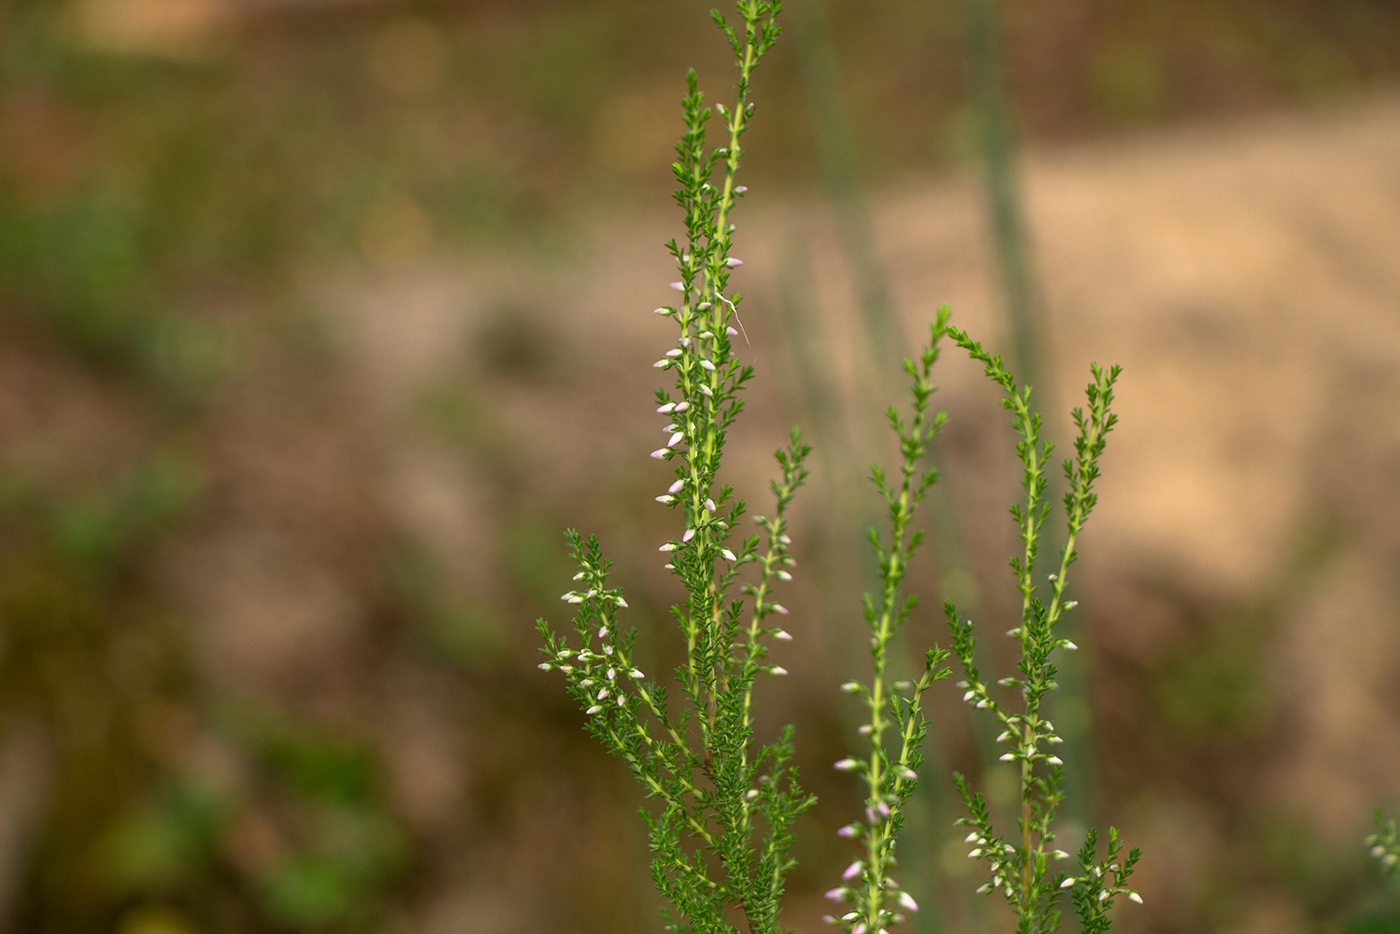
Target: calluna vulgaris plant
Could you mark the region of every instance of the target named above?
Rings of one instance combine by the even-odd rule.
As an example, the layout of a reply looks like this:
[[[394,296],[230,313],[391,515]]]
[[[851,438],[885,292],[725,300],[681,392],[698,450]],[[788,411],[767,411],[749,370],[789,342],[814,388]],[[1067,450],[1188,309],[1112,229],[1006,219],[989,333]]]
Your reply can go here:
[[[1105,371],[1095,363],[1086,393],[1089,409],[1072,412],[1077,429],[1074,458],[1062,463],[1068,489],[1064,496],[1067,532],[1056,570],[1049,575],[1048,603],[1042,600],[1035,576],[1036,561],[1050,513],[1046,467],[1054,447],[1040,438],[1041,416],[1030,408],[1031,388],[1019,389],[999,357],[993,357],[961,331],[949,330],[952,337],[1004,391],[1003,406],[1011,412],[1023,474],[1024,503],[1011,508],[1024,550],[1010,562],[1022,599],[1020,622],[1006,634],[1018,641],[1020,652],[1017,673],[996,682],[1020,701],[1014,706],[997,696],[982,678],[976,659],[973,621],[962,621],[952,601],[945,604],[955,654],[967,678],[959,683],[965,701],[994,715],[1001,729],[996,741],[1010,747],[999,758],[1019,769],[1019,810],[1016,835],[1010,839],[996,834],[983,795],[972,792],[963,775],[954,776],[969,815],[959,821],[969,827],[970,857],[985,861],[992,878],[979,891],[1001,891],[1018,919],[1018,934],[1048,934],[1059,929],[1058,901],[1063,890],[1072,889],[1074,907],[1083,931],[1095,934],[1109,929],[1108,913],[1119,893],[1141,903],[1141,897],[1125,884],[1141,854],[1135,848],[1123,859],[1117,831],[1110,828],[1106,857],[1097,859],[1097,834],[1091,830],[1078,854],[1079,872],[1075,876],[1051,869],[1052,862],[1071,858],[1067,852],[1055,848],[1055,811],[1062,798],[1061,786],[1064,764],[1054,750],[1062,742],[1044,708],[1046,697],[1057,685],[1052,656],[1056,649],[1076,650],[1074,643],[1055,634],[1055,626],[1076,602],[1064,599],[1068,570],[1077,558],[1076,540],[1097,500],[1092,487],[1099,474],[1098,462],[1117,417],[1110,411],[1118,367]]]
[[[808,448],[794,429],[788,447],[779,451],[773,517],[753,517],[760,534],[736,537],[746,505],[718,478],[726,435],[743,408],[739,393],[754,373],[733,354],[740,296],[728,294],[734,206],[746,189],[735,184],[744,133],[754,112],[749,78],[779,37],[777,0],[738,0],[739,28],[711,13],[732,46],[739,72],[736,102],[715,105],[724,137],[716,147],[707,142],[708,109],[692,69],[683,106],[685,128],[673,167],[686,226],[685,241],[666,244],[679,268],[678,304],[656,309],[678,327],[677,343],[654,366],[675,373],[675,387],[656,391],[668,441],[651,456],[674,465],[674,481],[657,501],[682,515],[682,533],[659,548],[686,593],[685,602],[672,608],[687,650],[675,675],[684,701],[675,710],[666,688],[635,667],[635,631],[620,632],[616,616],[628,606],[595,539],[567,533],[578,572],[563,600],[575,606],[575,642],[539,622],[546,658],[539,668],[562,673],[593,734],[627,765],[656,804],[642,813],[649,829],[653,881],[666,902],[668,929],[702,934],[729,934],[742,923],[751,934],[777,934],[794,821],[816,801],[798,786],[790,726],[762,747],[753,738],[753,691],[759,676],[788,673],[769,659],[772,644],[793,638],[770,620],[788,612],[774,597],[778,584],[792,580],[786,512],[805,477]],[[1000,362],[948,323],[948,310],[941,309],[919,361],[904,362],[912,381],[913,412],[907,423],[892,407],[887,414],[902,456],[897,480],[872,467],[872,477],[888,509],[889,534],[869,533],[881,569],[881,590],[864,598],[873,667],[871,682],[848,681],[841,689],[865,701],[867,752],[837,761],[837,770],[859,772],[867,789],[864,818],[838,830],[861,848],[839,886],[826,894],[851,909],[828,920],[853,934],[882,933],[919,907],[891,876],[906,801],[916,785],[927,723],[920,704],[925,691],[948,674],[946,650],[928,650],[919,679],[890,682],[890,654],[896,634],[916,604],[900,590],[922,534],[911,527],[917,507],[938,476],[919,464],[947,415],[930,410],[932,368],[945,335],[971,353],[1008,392],[1026,471],[1027,506],[1015,508],[1026,552],[1014,563],[1023,596],[1020,675],[1001,683],[1019,690],[1025,704],[1017,714],[994,699],[974,665],[971,628],[948,606],[957,657],[968,673],[967,698],[1001,718],[1021,773],[1021,838],[1009,843],[994,835],[986,804],[958,776],[969,810],[974,856],[987,859],[994,879],[984,889],[1003,889],[1025,932],[1055,931],[1060,890],[1071,887],[1086,932],[1099,932],[1138,855],[1119,861],[1120,844],[1112,831],[1107,859],[1097,863],[1092,832],[1081,854],[1081,876],[1048,873],[1061,763],[1047,751],[1058,740],[1041,709],[1054,677],[1051,652],[1071,645],[1054,636],[1054,624],[1073,604],[1060,601],[1077,534],[1093,505],[1092,482],[1113,416],[1108,412],[1117,371],[1094,370],[1087,417],[1078,412],[1077,460],[1068,465],[1069,538],[1045,608],[1030,578],[1046,518],[1044,464],[1051,450],[1037,438],[1041,419],[1028,410],[1029,390],[1018,390]]]

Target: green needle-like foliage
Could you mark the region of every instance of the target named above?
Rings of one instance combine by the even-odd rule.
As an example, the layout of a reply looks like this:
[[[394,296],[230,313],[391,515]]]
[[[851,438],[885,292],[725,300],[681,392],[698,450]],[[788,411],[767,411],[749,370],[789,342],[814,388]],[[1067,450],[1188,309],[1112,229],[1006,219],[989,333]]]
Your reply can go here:
[[[1041,438],[1042,417],[1030,408],[1030,388],[1020,389],[1004,364],[961,331],[948,329],[952,339],[985,368],[986,375],[1000,386],[1018,438],[1017,453],[1022,465],[1025,500],[1010,509],[1020,533],[1022,551],[1010,562],[1022,600],[1020,622],[1008,632],[1021,650],[1016,674],[995,682],[1004,692],[994,692],[975,664],[974,624],[961,619],[952,601],[945,604],[955,654],[965,674],[963,700],[994,715],[1003,730],[996,740],[1009,748],[1000,758],[1019,771],[1017,831],[1011,838],[997,833],[983,795],[973,792],[961,774],[954,777],[967,809],[969,856],[985,862],[992,877],[978,891],[1002,891],[1017,919],[1017,934],[1051,934],[1059,929],[1061,892],[1072,888],[1074,906],[1085,934],[1098,934],[1108,929],[1108,914],[1119,894],[1142,901],[1126,884],[1140,853],[1135,848],[1124,859],[1116,831],[1110,829],[1107,856],[1096,857],[1096,834],[1091,831],[1079,855],[1080,871],[1074,875],[1052,869],[1052,860],[1070,859],[1068,852],[1054,848],[1056,810],[1062,799],[1063,762],[1054,750],[1062,741],[1044,710],[1047,695],[1056,688],[1053,653],[1077,647],[1055,633],[1056,624],[1076,603],[1064,599],[1068,570],[1077,558],[1076,541],[1098,499],[1093,491],[1106,438],[1117,420],[1110,410],[1119,367],[1104,370],[1095,363],[1087,390],[1087,408],[1072,412],[1077,431],[1074,457],[1062,463],[1068,488],[1064,500],[1067,534],[1056,572],[1050,574],[1047,604],[1032,573],[1051,512],[1045,471],[1054,447]]]
[[[776,583],[792,579],[785,511],[807,475],[804,462],[809,450],[795,429],[787,448],[776,453],[782,477],[771,485],[777,502],[772,518],[754,518],[760,533],[731,544],[746,507],[718,478],[727,432],[743,408],[739,393],[753,372],[733,354],[742,297],[728,293],[729,275],[741,262],[730,255],[734,227],[729,214],[746,189],[736,184],[743,135],[755,110],[749,92],[752,73],[779,36],[776,0],[739,0],[737,28],[716,10],[712,15],[733,49],[739,73],[735,103],[715,105],[724,133],[717,147],[708,138],[711,114],[692,69],[683,106],[685,132],[676,147],[676,199],[684,213],[686,239],[666,244],[679,269],[679,303],[656,310],[678,325],[677,343],[655,366],[676,376],[674,388],[657,390],[658,412],[668,417],[667,443],[651,456],[675,464],[674,483],[657,500],[683,517],[682,532],[659,548],[686,592],[685,602],[671,608],[686,646],[686,660],[675,673],[684,702],[673,710],[666,689],[633,666],[635,632],[621,633],[616,615],[628,606],[620,590],[608,586],[609,567],[596,540],[569,533],[579,584],[562,598],[577,607],[574,641],[556,634],[541,620],[547,659],[540,667],[562,672],[594,735],[627,764],[654,803],[642,812],[650,832],[653,882],[666,901],[669,928],[697,934],[728,934],[742,925],[751,934],[779,934],[781,901],[795,819],[815,802],[797,784],[790,727],[761,748],[753,739],[752,694],[759,675],[787,673],[768,661],[771,641],[792,638],[769,620],[788,611],[773,598]]]
[[[680,701],[635,666],[635,630],[622,631],[618,615],[628,607],[597,541],[568,531],[577,583],[562,599],[575,608],[573,636],[561,635],[540,619],[545,670],[561,672],[593,735],[628,766],[650,800],[641,813],[649,830],[654,884],[665,900],[668,930],[703,934],[785,934],[779,915],[795,820],[815,803],[797,784],[790,726],[764,746],[754,737],[753,694],[759,676],[788,674],[768,659],[774,643],[793,638],[771,620],[788,612],[775,598],[775,587],[792,579],[786,511],[805,478],[808,449],[795,428],[786,448],[778,451],[773,517],[754,516],[757,534],[735,537],[747,507],[719,477],[727,433],[742,410],[741,391],[754,372],[734,354],[742,297],[729,291],[734,206],[747,190],[735,182],[752,113],[751,75],[778,39],[778,0],[737,0],[740,26],[713,12],[736,57],[737,99],[709,108],[691,70],[682,107],[685,126],[673,168],[686,236],[666,244],[678,267],[677,304],[656,309],[679,329],[676,342],[654,366],[676,378],[655,394],[668,441],[651,456],[674,466],[672,485],[655,499],[681,517],[681,532],[659,547],[686,596],[671,610],[687,652],[674,674]],[[1049,512],[1044,471],[1052,448],[1039,439],[1040,419],[1001,363],[949,324],[944,307],[918,360],[905,362],[914,403],[908,422],[893,407],[886,413],[902,454],[897,477],[873,466],[871,475],[887,509],[889,532],[870,531],[882,587],[864,602],[873,670],[870,682],[849,681],[842,690],[860,696],[869,712],[866,753],[836,762],[837,769],[859,773],[866,786],[865,818],[837,831],[861,846],[841,885],[826,894],[850,909],[832,921],[851,934],[884,934],[918,906],[893,878],[896,839],[918,776],[928,724],[921,705],[924,692],[948,674],[946,650],[931,648],[917,681],[890,681],[889,651],[916,602],[902,588],[923,534],[912,526],[917,508],[938,477],[920,464],[947,416],[930,408],[933,368],[945,335],[969,352],[1004,389],[1020,442],[1026,502],[1013,508],[1024,550],[1012,563],[1022,597],[1019,675],[998,683],[1018,691],[1024,705],[1016,710],[994,697],[975,667],[972,627],[947,603],[955,654],[967,673],[966,699],[998,716],[1021,776],[1020,834],[1011,842],[995,835],[985,801],[956,776],[968,808],[973,856],[987,860],[994,879],[983,890],[1002,889],[1019,918],[1019,934],[1050,934],[1058,929],[1060,891],[1070,888],[1085,932],[1102,934],[1116,895],[1124,894],[1138,851],[1124,857],[1115,831],[1101,861],[1091,832],[1080,855],[1081,874],[1051,873],[1052,846],[1062,764],[1052,751],[1060,740],[1041,708],[1054,683],[1053,651],[1075,647],[1053,631],[1073,602],[1062,599],[1077,537],[1095,503],[1093,488],[1105,439],[1116,418],[1109,412],[1118,371],[1094,368],[1087,410],[1073,413],[1079,430],[1075,459],[1066,462],[1068,537],[1045,604],[1031,576]],[[716,114],[723,137],[712,145],[708,125]]]
[[[894,484],[879,466],[871,466],[872,478],[887,508],[891,532],[886,540],[874,528],[868,533],[879,564],[883,586],[878,598],[866,593],[864,603],[874,673],[869,686],[856,680],[845,683],[841,690],[864,699],[870,718],[859,730],[870,741],[867,755],[838,760],[836,769],[861,774],[867,786],[865,819],[840,828],[838,835],[859,840],[862,854],[844,871],[842,885],[826,893],[834,902],[855,904],[840,917],[827,919],[856,934],[886,930],[919,906],[889,875],[895,864],[895,839],[904,821],[905,803],[916,787],[928,723],[922,711],[922,693],[950,673],[943,664],[949,653],[936,647],[926,653],[924,671],[917,681],[889,682],[888,655],[893,638],[916,605],[915,598],[902,596],[901,587],[912,556],[922,542],[922,532],[910,529],[917,507],[938,478],[937,470],[921,470],[919,465],[931,441],[946,421],[946,412],[929,412],[929,402],[935,388],[931,380],[932,368],[939,355],[939,343],[947,331],[948,309],[941,308],[918,364],[906,359],[904,366],[912,380],[913,416],[907,424],[892,406],[886,416],[899,441],[902,459],[898,482]]]

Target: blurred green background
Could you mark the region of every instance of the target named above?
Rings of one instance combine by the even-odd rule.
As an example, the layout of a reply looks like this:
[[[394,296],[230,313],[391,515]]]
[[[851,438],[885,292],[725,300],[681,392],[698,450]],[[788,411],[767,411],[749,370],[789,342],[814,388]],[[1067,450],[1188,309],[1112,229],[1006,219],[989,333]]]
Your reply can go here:
[[[664,293],[670,145],[686,66],[719,98],[731,77],[702,4],[596,0],[3,0],[0,4],[0,929],[21,932],[638,932],[658,929],[635,788],[587,738],[558,685],[535,669],[535,617],[561,618],[565,526],[600,530],[644,627],[663,618],[670,585],[648,561],[666,520],[650,507],[648,363],[667,338],[645,314]],[[1123,911],[1125,931],[1400,931],[1400,900],[1366,866],[1361,842],[1372,805],[1400,798],[1400,611],[1396,567],[1398,268],[1400,8],[1386,0],[1003,0],[997,36],[1013,137],[1030,156],[1029,226],[1047,384],[1065,405],[1087,357],[1175,362],[1151,382],[1157,430],[1105,466],[1116,511],[1084,546],[1089,661],[1075,690],[1086,762],[1075,819],[1113,820],[1144,848],[1144,908]],[[760,278],[744,314],[763,381],[735,471],[759,491],[766,453],[793,419],[816,431],[820,467],[801,517],[798,680],[768,698],[774,717],[797,721],[801,763],[823,804],[801,828],[793,924],[821,931],[819,894],[846,860],[829,832],[854,812],[856,791],[824,767],[851,742],[836,686],[859,635],[860,526],[873,517],[854,477],[880,449],[865,427],[888,389],[840,330],[859,317],[886,369],[935,306],[917,275],[958,282],[950,297],[993,343],[1010,343],[979,190],[979,111],[970,92],[966,17],[978,2],[792,0],[789,39],[762,70],[747,174]],[[931,607],[950,594],[998,614],[1013,473],[995,404],[954,365],[945,461],[950,483],[918,588]],[[1003,931],[947,837],[947,788],[931,773],[906,854],[907,885],[928,905],[918,931]],[[1283,321],[1273,286],[1317,258],[1356,291]],[[977,742],[957,704],[939,702],[939,758],[977,772]],[[1154,318],[1155,297],[1217,260],[1230,287],[1194,291]],[[1356,338],[1309,370],[1288,355],[1333,327]],[[1231,198],[1262,177],[1258,227],[1230,228]],[[1074,310],[1109,295],[1117,344]],[[1257,254],[1282,229],[1302,231],[1297,261]],[[1171,213],[1177,192],[1199,194],[1217,227]],[[676,652],[661,630],[643,628],[643,650],[662,668]],[[1089,217],[1068,241],[1039,217]],[[1116,189],[1143,196],[1117,212],[1095,208]],[[1269,427],[1274,416],[1311,427],[1299,438]],[[1276,408],[1275,378],[1304,400]],[[1106,266],[1137,285],[1096,287]],[[939,638],[931,613],[910,639]]]

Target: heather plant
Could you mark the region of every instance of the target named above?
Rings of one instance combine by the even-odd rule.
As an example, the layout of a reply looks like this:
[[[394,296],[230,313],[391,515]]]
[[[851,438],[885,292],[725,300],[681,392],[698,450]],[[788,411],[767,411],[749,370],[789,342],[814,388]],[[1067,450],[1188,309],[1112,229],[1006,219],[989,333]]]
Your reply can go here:
[[[955,655],[966,677],[958,683],[966,702],[994,717],[1001,729],[996,741],[1009,749],[999,757],[1020,773],[1015,835],[998,834],[985,799],[958,773],[954,777],[968,814],[958,821],[969,828],[970,857],[984,862],[992,878],[978,889],[985,894],[1000,890],[1016,917],[1018,934],[1049,934],[1059,929],[1061,894],[1069,889],[1083,932],[1097,934],[1109,928],[1108,914],[1119,894],[1141,903],[1141,897],[1126,885],[1141,854],[1134,848],[1125,856],[1116,829],[1109,830],[1105,856],[1099,857],[1097,832],[1091,830],[1077,855],[1078,869],[1072,873],[1052,869],[1053,861],[1070,860],[1070,854],[1056,847],[1056,810],[1062,799],[1063,762],[1055,748],[1064,742],[1047,716],[1047,698],[1057,686],[1054,653],[1077,649],[1073,642],[1056,634],[1056,625],[1077,603],[1065,598],[1069,569],[1077,558],[1077,539],[1098,499],[1093,490],[1107,436],[1117,421],[1110,408],[1120,368],[1091,367],[1092,379],[1086,390],[1087,407],[1072,411],[1077,431],[1074,457],[1064,461],[1066,537],[1055,570],[1048,575],[1048,600],[1042,597],[1036,574],[1037,560],[1051,514],[1046,471],[1054,446],[1041,438],[1042,416],[1030,408],[1031,388],[1020,388],[1001,361],[961,331],[949,329],[950,335],[1002,390],[1018,438],[1017,453],[1023,469],[1024,502],[1013,505],[1010,512],[1018,527],[1022,550],[1010,563],[1021,597],[1020,622],[1006,633],[1018,643],[1017,673],[996,681],[1000,694],[984,678],[978,665],[973,621],[962,619],[952,601],[944,603]]]
[[[680,532],[658,548],[686,596],[671,609],[686,651],[675,673],[680,699],[637,667],[636,630],[622,630],[619,615],[629,607],[597,539],[568,531],[576,585],[561,598],[576,609],[570,636],[539,620],[545,671],[562,673],[591,733],[629,768],[652,802],[641,812],[649,831],[652,880],[663,898],[668,929],[701,934],[778,934],[795,820],[816,802],[797,782],[791,726],[763,745],[755,738],[754,695],[760,676],[788,674],[770,655],[790,634],[773,621],[789,612],[777,600],[777,587],[793,579],[787,510],[806,478],[809,449],[796,429],[777,457],[772,517],[754,516],[755,534],[739,534],[747,505],[719,475],[728,432],[742,411],[741,391],[754,372],[736,358],[742,297],[729,291],[734,206],[747,190],[735,181],[751,116],[750,77],[779,37],[777,0],[737,0],[738,25],[711,14],[733,49],[738,72],[736,101],[709,107],[690,71],[674,171],[686,235],[666,245],[679,270],[677,303],[655,310],[677,327],[676,342],[654,366],[676,378],[655,394],[667,441],[650,456],[672,466],[673,483],[655,500],[679,515]],[[880,587],[863,599],[872,665],[870,681],[849,680],[841,689],[862,699],[868,716],[859,729],[868,749],[835,764],[865,781],[865,817],[836,831],[861,847],[839,886],[826,894],[850,909],[828,920],[853,934],[884,934],[919,907],[894,879],[896,843],[919,772],[927,729],[922,696],[950,673],[945,661],[954,653],[968,673],[968,697],[1002,718],[1021,772],[1021,844],[995,837],[985,802],[958,776],[980,855],[990,863],[995,887],[1004,889],[1027,934],[1055,931],[1059,893],[1071,886],[1085,932],[1103,932],[1114,897],[1123,892],[1138,853],[1120,859],[1120,842],[1111,830],[1107,857],[1097,862],[1092,832],[1081,853],[1082,878],[1047,872],[1060,777],[1059,759],[1043,751],[1059,741],[1040,707],[1053,682],[1052,650],[1074,647],[1053,634],[1055,622],[1074,604],[1061,600],[1077,534],[1093,506],[1098,457],[1114,420],[1109,410],[1117,371],[1094,368],[1087,416],[1076,410],[1078,459],[1067,466],[1069,535],[1047,609],[1037,597],[1031,576],[1046,517],[1044,467],[1051,448],[1039,440],[1040,419],[999,361],[948,324],[948,309],[940,309],[920,356],[903,364],[911,382],[912,412],[906,419],[893,406],[885,412],[901,454],[897,475],[872,466],[871,477],[884,503],[889,530],[868,534],[878,562]],[[994,700],[975,669],[971,626],[954,622],[953,653],[935,647],[925,652],[919,678],[894,680],[896,637],[917,604],[902,589],[923,534],[913,526],[917,510],[939,475],[922,464],[947,415],[931,408],[933,367],[948,336],[979,360],[1008,393],[1026,469],[1027,505],[1012,510],[1020,523],[1026,554],[1013,563],[1023,595],[1021,678],[1001,682],[1022,692],[1024,712],[1012,713]],[[708,123],[717,114],[722,138],[711,144]]]
[[[904,919],[904,911],[918,911],[917,903],[893,878],[896,838],[905,818],[905,805],[916,786],[928,724],[922,709],[923,693],[950,673],[943,663],[950,653],[936,647],[925,652],[923,672],[917,680],[890,681],[890,652],[895,636],[916,606],[916,600],[900,591],[912,557],[922,541],[922,531],[910,528],[918,506],[938,478],[937,470],[920,468],[929,445],[947,419],[946,412],[930,412],[929,402],[934,390],[930,375],[947,328],[948,309],[940,309],[929,340],[918,362],[906,360],[904,366],[912,381],[913,414],[907,423],[892,406],[885,415],[898,440],[901,459],[898,483],[877,466],[871,467],[871,478],[886,507],[890,530],[885,539],[873,528],[868,537],[877,557],[882,587],[877,595],[864,596],[864,615],[870,631],[869,644],[873,664],[870,684],[854,680],[842,684],[842,690],[864,700],[869,718],[857,731],[868,739],[868,749],[862,756],[842,758],[834,768],[859,774],[867,789],[864,818],[839,828],[838,836],[859,840],[860,854],[843,872],[843,884],[825,893],[831,901],[853,903],[841,917],[827,916],[828,921],[856,934],[884,930]]]
[[[740,392],[753,373],[733,352],[742,297],[728,293],[730,272],[742,263],[732,256],[732,209],[747,189],[736,184],[743,136],[754,113],[750,77],[779,37],[777,0],[739,0],[737,27],[716,10],[711,15],[730,43],[738,67],[737,100],[713,107],[722,123],[722,139],[716,147],[707,140],[712,115],[692,69],[683,103],[685,131],[676,147],[676,199],[684,214],[685,238],[666,244],[679,269],[677,304],[656,309],[679,329],[676,343],[655,366],[675,375],[674,387],[657,391],[658,412],[668,418],[666,443],[651,455],[674,466],[674,481],[657,500],[683,518],[682,533],[659,547],[687,593],[684,603],[671,609],[686,643],[686,660],[676,672],[684,703],[677,712],[666,689],[634,666],[635,631],[621,633],[616,614],[628,606],[620,590],[608,584],[609,564],[596,540],[569,533],[579,586],[562,598],[578,608],[573,622],[578,641],[566,640],[540,621],[548,658],[540,667],[564,673],[569,691],[586,711],[588,730],[624,762],[659,806],[643,814],[649,828],[653,882],[667,903],[668,926],[679,931],[734,932],[734,911],[742,915],[750,932],[777,932],[794,820],[816,800],[802,791],[789,761],[793,751],[790,727],[765,746],[756,744],[752,720],[753,692],[759,676],[787,674],[768,660],[772,643],[792,637],[769,621],[788,612],[775,598],[775,586],[792,578],[785,510],[808,474],[803,464],[809,450],[794,429],[788,449],[776,453],[782,477],[771,485],[776,499],[772,517],[754,517],[761,533],[738,541],[735,530],[747,506],[718,476],[728,431],[743,408]]]

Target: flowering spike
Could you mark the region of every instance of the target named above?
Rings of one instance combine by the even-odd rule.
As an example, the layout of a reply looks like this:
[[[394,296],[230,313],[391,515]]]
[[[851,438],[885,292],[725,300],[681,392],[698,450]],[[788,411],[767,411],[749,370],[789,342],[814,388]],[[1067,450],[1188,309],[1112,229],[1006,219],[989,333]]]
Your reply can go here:
[[[667,444],[650,456],[674,464],[673,483],[656,501],[671,508],[683,507],[683,534],[659,546],[663,559],[688,592],[672,609],[688,642],[686,663],[678,671],[688,709],[673,712],[662,686],[648,682],[634,664],[635,635],[615,629],[613,610],[627,606],[618,589],[608,589],[607,568],[596,542],[569,532],[575,558],[587,582],[564,600],[583,604],[574,617],[583,643],[576,670],[549,660],[542,664],[566,671],[569,691],[591,718],[590,730],[641,779],[656,812],[704,815],[654,826],[665,852],[693,862],[680,887],[720,885],[753,894],[744,904],[766,927],[781,931],[778,898],[790,860],[790,828],[813,801],[797,787],[787,735],[761,748],[749,725],[755,672],[786,676],[787,669],[770,663],[768,637],[791,638],[762,622],[773,609],[772,590],[785,563],[788,542],[770,540],[767,552],[749,540],[726,548],[736,518],[747,513],[742,501],[719,483],[726,435],[740,409],[739,394],[750,374],[722,334],[736,302],[726,294],[734,237],[735,175],[742,152],[737,143],[749,124],[749,78],[776,38],[779,0],[738,0],[739,29],[718,17],[735,49],[739,67],[737,100],[716,109],[724,119],[722,140],[704,134],[713,101],[704,101],[692,74],[684,104],[686,130],[674,166],[686,217],[685,235],[666,244],[681,277],[669,287],[683,294],[676,307],[655,310],[675,323],[678,332],[654,364],[672,384],[658,389],[653,407],[671,422],[662,432]],[[757,818],[770,836],[766,841],[744,834],[743,877],[717,884],[707,853],[716,851],[718,828],[749,823]],[[774,487],[778,502],[774,532],[782,531],[784,510],[805,477],[806,448],[794,433],[791,446],[777,458],[783,474]],[[744,775],[733,794],[700,784],[676,764],[704,761],[715,767],[714,775]],[[706,920],[689,917],[694,899],[663,891],[672,903],[673,926],[707,927]],[[541,624],[551,655],[568,643]],[[752,579],[739,580],[738,572],[753,564]],[[726,504],[726,516],[718,516],[719,500]],[[593,635],[608,630],[601,646]]]

